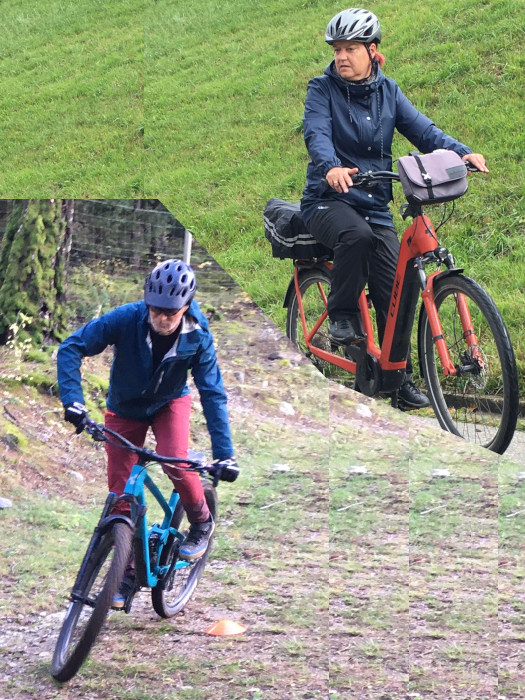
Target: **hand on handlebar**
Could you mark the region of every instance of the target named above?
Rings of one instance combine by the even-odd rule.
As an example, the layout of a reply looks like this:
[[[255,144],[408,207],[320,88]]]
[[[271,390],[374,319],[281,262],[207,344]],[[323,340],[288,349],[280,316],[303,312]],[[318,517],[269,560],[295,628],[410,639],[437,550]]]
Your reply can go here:
[[[234,457],[220,460],[214,460],[213,465],[209,471],[210,475],[213,476],[213,484],[215,488],[220,480],[230,482],[230,483],[235,481],[239,475],[240,470]]]
[[[338,192],[342,192],[347,193],[349,189],[353,185],[352,176],[358,172],[358,168],[338,167],[334,167],[327,172],[326,179],[328,185]]]
[[[486,165],[484,156],[482,154],[474,153],[470,153],[462,157],[462,160],[467,163],[467,168],[469,164],[472,166],[471,172],[479,171],[481,172],[488,173],[489,171]]]
[[[84,429],[88,422],[88,412],[85,406],[78,401],[64,406],[65,411],[64,415],[64,419],[68,422],[72,423],[76,428],[76,434],[80,434]]]

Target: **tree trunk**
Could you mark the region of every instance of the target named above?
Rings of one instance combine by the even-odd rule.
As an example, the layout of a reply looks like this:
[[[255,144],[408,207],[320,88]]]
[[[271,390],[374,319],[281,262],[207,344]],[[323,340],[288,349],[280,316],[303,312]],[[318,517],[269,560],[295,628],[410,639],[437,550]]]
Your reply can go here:
[[[62,338],[65,331],[64,302],[71,234],[66,225],[67,204],[64,213],[62,199],[26,200],[14,208],[7,226],[0,255],[0,343],[6,343],[17,329],[20,339],[30,337],[36,345]],[[22,318],[25,324],[19,323]]]

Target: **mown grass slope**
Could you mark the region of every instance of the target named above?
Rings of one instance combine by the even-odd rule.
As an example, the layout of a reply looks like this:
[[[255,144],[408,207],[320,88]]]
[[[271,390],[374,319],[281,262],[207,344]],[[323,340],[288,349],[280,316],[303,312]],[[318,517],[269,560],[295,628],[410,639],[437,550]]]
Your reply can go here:
[[[324,25],[341,7],[339,3],[295,0],[270,0],[261,5],[242,0],[222,5],[200,0],[176,10],[167,0],[160,0],[148,15],[146,31],[146,62],[145,99],[146,191],[161,198],[266,312],[283,325],[282,301],[291,270],[290,262],[273,260],[261,226],[264,203],[272,196],[298,201],[302,191],[307,160],[301,120],[308,79],[321,73],[332,57],[324,38]],[[382,0],[372,6],[382,22],[387,75],[397,80],[407,96],[441,128],[486,156],[491,175],[471,177],[469,194],[458,202],[453,220],[440,231],[441,242],[452,250],[458,262],[494,296],[512,332],[523,374],[524,360],[523,314],[525,275],[523,156],[525,149],[523,101],[523,31],[525,7],[519,0],[444,0],[437,5],[429,0],[393,3]],[[395,139],[394,157],[406,154],[410,148],[405,139]],[[399,192],[393,209],[403,202]]]
[[[108,3],[101,0],[38,0],[29,4],[2,0],[2,44],[0,48],[0,113],[2,124],[2,138],[0,146],[0,195],[6,197],[51,197],[55,196],[98,197],[135,196],[143,191],[142,163],[143,159],[143,21],[144,3],[139,0],[114,0]]]

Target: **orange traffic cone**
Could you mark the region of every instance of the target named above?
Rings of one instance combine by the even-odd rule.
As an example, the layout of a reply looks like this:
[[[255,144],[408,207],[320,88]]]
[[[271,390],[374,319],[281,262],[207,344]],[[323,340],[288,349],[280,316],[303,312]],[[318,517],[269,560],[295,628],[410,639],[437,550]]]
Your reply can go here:
[[[206,634],[210,635],[219,636],[227,636],[238,635],[242,634],[246,631],[245,627],[235,622],[227,620],[223,620],[215,623],[206,630]]]

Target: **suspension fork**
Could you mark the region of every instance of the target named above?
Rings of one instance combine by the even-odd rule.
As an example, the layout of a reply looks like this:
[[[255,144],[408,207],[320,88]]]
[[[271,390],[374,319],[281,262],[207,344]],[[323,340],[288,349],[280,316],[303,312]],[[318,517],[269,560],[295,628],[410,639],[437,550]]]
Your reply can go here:
[[[434,292],[434,284],[436,276],[443,273],[435,272],[428,276],[425,281],[422,291],[422,298],[429,322],[430,327],[432,334],[432,338],[439,356],[444,375],[448,376],[457,374],[456,368],[452,362],[444,336],[435,301]]]
[[[444,336],[434,296],[434,283],[437,276],[441,276],[448,273],[438,271],[428,277],[422,291],[422,297],[432,334],[432,338],[437,350],[443,370],[445,375],[457,375],[459,369],[452,362]],[[463,332],[463,336],[474,357],[481,359],[478,342],[465,296],[460,292],[456,297],[456,305]],[[452,274],[457,274],[459,270],[450,270]]]
[[[461,293],[457,295],[457,306],[463,330],[463,336],[470,349],[474,351],[479,348],[478,339],[475,332],[465,296],[465,295]]]

